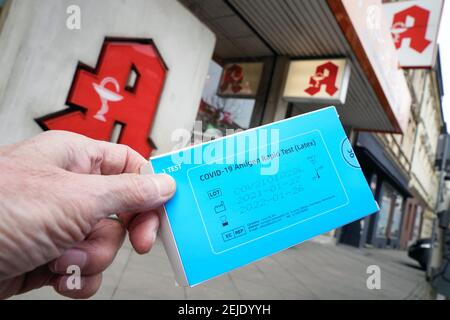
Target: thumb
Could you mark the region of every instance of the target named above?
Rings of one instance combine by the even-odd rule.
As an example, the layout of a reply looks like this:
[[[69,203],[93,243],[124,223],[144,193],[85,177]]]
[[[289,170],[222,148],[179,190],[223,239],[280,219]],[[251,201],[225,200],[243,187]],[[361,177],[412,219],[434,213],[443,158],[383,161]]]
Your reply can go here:
[[[83,199],[81,206],[86,205],[88,210],[99,219],[116,213],[127,212],[135,213],[144,212],[154,209],[160,206],[171,198],[175,192],[176,186],[174,179],[170,176],[165,174],[151,175],[125,174],[104,176],[98,175],[84,175],[79,178],[83,181],[78,186],[84,189],[84,193],[89,199]]]

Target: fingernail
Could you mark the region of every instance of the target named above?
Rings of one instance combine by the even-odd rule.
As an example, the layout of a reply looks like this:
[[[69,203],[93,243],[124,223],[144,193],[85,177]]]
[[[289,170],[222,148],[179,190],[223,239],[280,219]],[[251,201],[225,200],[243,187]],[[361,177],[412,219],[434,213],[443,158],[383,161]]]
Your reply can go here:
[[[75,249],[70,249],[64,252],[62,256],[57,259],[56,260],[53,266],[54,271],[60,273],[66,273],[68,266],[77,266],[81,269],[85,267],[87,263],[87,253],[81,250]]]
[[[161,174],[153,176],[153,178],[156,183],[157,184],[160,196],[165,197],[172,195],[175,192],[176,186],[175,180],[170,176],[165,174]]]

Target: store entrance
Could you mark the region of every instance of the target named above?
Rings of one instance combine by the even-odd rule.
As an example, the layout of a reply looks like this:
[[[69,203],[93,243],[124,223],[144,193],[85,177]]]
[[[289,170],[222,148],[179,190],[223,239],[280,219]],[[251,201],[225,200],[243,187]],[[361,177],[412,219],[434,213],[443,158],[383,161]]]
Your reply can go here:
[[[373,216],[371,223],[374,224],[372,229],[374,234],[373,233],[371,244],[377,247],[388,247],[397,248],[399,247],[401,223],[403,208],[404,197],[387,182],[383,180],[379,200],[380,212]]]

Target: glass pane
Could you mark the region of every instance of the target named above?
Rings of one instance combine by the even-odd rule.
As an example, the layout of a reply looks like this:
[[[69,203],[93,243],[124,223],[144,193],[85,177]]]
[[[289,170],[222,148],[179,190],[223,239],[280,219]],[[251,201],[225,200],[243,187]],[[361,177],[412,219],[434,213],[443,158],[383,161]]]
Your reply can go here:
[[[376,236],[378,237],[385,238],[386,236],[387,227],[388,223],[389,213],[391,209],[392,198],[391,198],[390,194],[383,194],[381,201],[379,215],[379,219],[378,219]]]
[[[400,237],[399,236],[400,230],[400,224],[402,215],[403,203],[403,197],[395,191],[395,206],[392,215],[392,219],[391,223],[390,234],[389,236],[391,239]]]
[[[372,191],[372,192],[375,196],[377,184],[378,178],[377,174],[373,174],[370,181],[370,187]]]
[[[394,196],[394,190],[388,183],[383,183],[382,188],[380,208],[376,231],[376,236],[380,238],[386,238],[387,234],[387,229],[389,221],[390,211],[391,213],[392,204]]]
[[[415,219],[414,224],[412,239],[410,239],[414,241],[418,239],[419,237],[420,226],[422,213],[422,208],[419,204],[419,206],[417,206]]]
[[[210,134],[214,136],[220,135],[225,135],[225,129],[249,129],[251,118],[255,103],[255,99],[232,98],[218,96],[217,91],[222,73],[223,68],[215,62],[211,61],[205,86],[202,95],[202,99],[197,117],[197,121],[202,121],[202,133]],[[196,135],[200,133],[195,132]]]

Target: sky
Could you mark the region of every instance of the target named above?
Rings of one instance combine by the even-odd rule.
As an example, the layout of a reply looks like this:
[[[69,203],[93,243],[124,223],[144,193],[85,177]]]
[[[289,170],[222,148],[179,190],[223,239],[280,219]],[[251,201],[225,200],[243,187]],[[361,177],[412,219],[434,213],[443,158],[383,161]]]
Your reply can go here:
[[[446,0],[444,5],[444,9],[441,22],[439,35],[438,38],[438,42],[440,47],[441,61],[441,65],[443,77],[444,92],[443,105],[443,110],[444,118],[447,124],[447,129],[449,132],[450,120],[450,37],[449,33],[450,29],[450,0]]]

